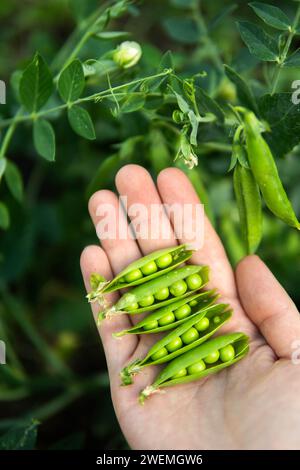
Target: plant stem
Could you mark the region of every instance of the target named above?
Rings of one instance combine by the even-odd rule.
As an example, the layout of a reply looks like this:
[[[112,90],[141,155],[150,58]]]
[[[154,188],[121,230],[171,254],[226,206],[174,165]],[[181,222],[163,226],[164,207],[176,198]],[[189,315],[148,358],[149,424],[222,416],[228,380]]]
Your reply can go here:
[[[296,33],[296,29],[300,19],[300,6],[299,4],[293,24],[288,35],[286,43],[279,60],[274,74],[273,80],[273,84],[271,94],[272,95],[275,93],[282,68],[284,63],[286,59],[293,39]]]
[[[2,144],[0,148],[0,159],[5,157],[5,154],[7,150],[16,128],[18,123],[17,120],[19,115],[20,116],[21,115],[23,111],[21,107],[12,120],[9,120],[9,127],[4,137]],[[0,128],[2,127],[0,122]]]
[[[61,70],[77,55],[90,37],[92,28],[98,20],[101,13],[101,11],[105,12],[107,7],[113,2],[109,1],[107,3],[95,12],[79,27],[78,32],[80,33],[82,29],[85,29],[86,31],[78,42],[75,46],[73,51],[68,58],[64,62],[61,68]],[[17,112],[14,118],[10,120],[6,120],[9,126],[7,130],[0,149],[0,159],[4,157],[18,124],[18,123],[28,119],[28,117],[25,119],[20,119],[23,112],[22,106]],[[60,72],[55,76],[54,81],[56,81],[58,77]],[[55,108],[51,108],[53,109],[49,112],[54,112]],[[0,122],[0,128],[5,127],[1,125],[2,123]],[[63,106],[62,108],[58,107],[59,110],[67,106]],[[55,58],[54,61],[55,64]]]
[[[87,34],[91,29],[104,11],[108,8],[112,1],[110,0],[100,7],[95,11],[87,18],[82,21],[68,39],[62,47],[55,58],[52,62],[52,69],[56,70],[62,70],[70,61],[70,57],[75,58],[90,36]],[[76,38],[79,34],[82,37],[75,46],[72,53],[67,52],[72,48],[73,42],[77,43],[76,42]],[[85,42],[81,40],[85,37]]]
[[[129,87],[145,81],[151,80],[172,73],[168,70],[163,72],[147,77],[140,78],[124,84],[116,86],[88,96],[86,97],[80,98],[73,102],[72,103],[64,104],[35,113],[34,116],[32,114],[24,115],[17,115],[13,118],[2,121],[0,121],[0,128],[10,126],[5,136],[2,146],[3,148],[6,138],[11,139],[14,129],[10,129],[14,126],[15,129],[17,124],[35,119],[46,116],[53,113],[81,103],[103,99],[112,96],[112,91],[114,96],[126,96],[129,94],[127,92],[115,93],[115,91],[121,90],[125,87]],[[142,92],[134,92],[131,94],[139,94]],[[9,144],[9,139],[5,148],[5,152],[8,144]],[[161,95],[158,93],[152,95],[156,96]],[[12,134],[7,136],[7,133]]]
[[[18,324],[24,333],[35,347],[41,357],[43,357],[47,365],[52,367],[55,372],[65,377],[72,377],[72,372],[69,368],[51,348],[39,333],[24,310],[22,306],[8,291],[1,289],[1,293],[4,305],[6,305],[6,309]]]

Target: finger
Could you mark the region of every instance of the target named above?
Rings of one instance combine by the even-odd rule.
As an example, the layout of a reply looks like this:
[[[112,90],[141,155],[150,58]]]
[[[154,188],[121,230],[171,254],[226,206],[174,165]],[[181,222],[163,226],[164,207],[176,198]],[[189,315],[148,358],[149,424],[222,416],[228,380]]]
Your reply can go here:
[[[236,277],[238,290],[242,304],[251,320],[255,323],[271,347],[279,358],[290,358],[293,351],[293,343],[300,340],[300,318],[299,313],[294,303],[265,264],[261,261],[259,257],[253,255],[247,257],[238,264],[236,272]]]
[[[135,232],[136,237],[141,250],[145,254],[166,247],[173,246],[177,244],[169,219],[163,207],[156,187],[149,173],[141,166],[131,164],[123,167],[118,173],[116,177],[116,186],[120,195],[127,197],[128,205],[128,214]]]
[[[136,242],[132,237],[125,213],[120,204],[119,198],[112,192],[107,190],[102,190],[95,193],[89,200],[89,211],[96,230],[97,235],[107,255],[109,262],[115,276],[130,263],[142,256]]]
[[[198,227],[198,230],[203,230],[203,246],[191,257],[191,262],[197,264],[208,264],[211,270],[211,281],[208,287],[217,287],[223,296],[229,299],[236,297],[236,293],[235,282],[233,272],[227,257],[221,241],[205,215],[203,223],[203,227]],[[191,183],[185,174],[180,170],[176,168],[167,168],[160,173],[157,180],[159,192],[164,203],[170,206],[176,203],[183,205],[196,205],[200,203],[199,199]],[[175,226],[173,214],[171,212],[171,219]],[[185,242],[184,238],[181,242]]]
[[[125,329],[130,328],[131,324],[127,315],[120,315],[112,320],[107,319],[102,321],[98,328],[103,344],[109,370],[113,372],[119,371],[120,369],[132,354],[136,347],[138,341],[136,336],[132,335],[128,335],[120,340],[111,337],[113,332]],[[108,259],[103,249],[97,246],[89,246],[83,250],[80,261],[81,268],[84,281],[87,292],[91,291],[90,280],[90,274],[96,272],[111,280],[112,274]],[[99,308],[96,303],[91,304],[95,320],[97,322]],[[111,294],[108,299],[114,301],[117,294]]]

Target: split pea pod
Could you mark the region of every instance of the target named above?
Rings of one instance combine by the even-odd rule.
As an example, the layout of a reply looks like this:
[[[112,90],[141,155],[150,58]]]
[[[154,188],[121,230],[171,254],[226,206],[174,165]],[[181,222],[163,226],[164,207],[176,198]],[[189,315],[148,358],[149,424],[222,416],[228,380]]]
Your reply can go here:
[[[143,368],[168,362],[205,342],[209,338],[225,323],[229,320],[232,314],[232,310],[225,304],[218,304],[206,308],[182,324],[153,345],[143,359],[136,360],[123,369],[120,374],[123,385],[128,385],[132,383],[132,376],[140,372]]]
[[[144,389],[140,394],[139,400],[142,405],[145,399],[160,389],[164,387],[187,383],[204,378],[234,364],[243,358],[249,352],[249,339],[244,333],[231,333],[211,339],[197,347],[185,353],[171,361],[158,375],[152,384]]]
[[[106,281],[104,277],[98,274],[92,274],[90,282],[92,287],[92,290],[87,297],[90,302],[98,301],[99,303],[103,303],[103,295],[125,288],[135,286],[149,281],[170,271],[181,264],[187,261],[193,254],[193,250],[188,249],[186,244],[174,247],[168,248],[155,251],[131,263],[123,270],[111,281]]]
[[[262,215],[261,198],[259,189],[255,179],[251,170],[243,166],[238,161],[234,170],[233,182],[235,194],[239,212],[243,238],[247,250],[247,254],[251,254],[255,252],[261,240],[262,234]]]
[[[186,297],[197,291],[205,285],[209,279],[209,270],[208,266],[192,265],[188,265],[169,272],[162,276],[157,277],[146,283],[135,287],[123,295],[113,306],[103,310],[99,314],[99,322],[106,317],[110,317],[117,314],[137,314],[145,311],[157,309],[178,300]]]
[[[186,319],[198,313],[203,309],[208,307],[210,305],[218,298],[218,294],[216,294],[215,290],[210,290],[195,294],[180,300],[172,302],[171,304],[154,311],[130,329],[114,333],[113,334],[114,337],[120,337],[129,334],[141,334],[158,333],[175,328],[187,320]]]
[[[244,115],[244,125],[249,163],[267,206],[273,214],[287,224],[300,230],[300,224],[297,218],[280,179],[275,161],[269,146],[261,134],[260,124],[253,112],[247,111]]]

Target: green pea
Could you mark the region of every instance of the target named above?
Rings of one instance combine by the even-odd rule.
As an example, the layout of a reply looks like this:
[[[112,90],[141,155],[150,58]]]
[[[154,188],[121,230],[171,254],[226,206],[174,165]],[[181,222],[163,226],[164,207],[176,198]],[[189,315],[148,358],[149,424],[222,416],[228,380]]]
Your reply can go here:
[[[216,350],[214,351],[204,358],[204,361],[208,364],[212,364],[218,361],[220,355],[219,350]]]
[[[139,301],[139,305],[142,307],[147,307],[153,304],[155,300],[153,295],[149,295],[143,298],[143,299]]]
[[[187,368],[188,375],[198,374],[199,373],[206,369],[206,366],[203,360],[199,360],[197,363],[193,364]]]
[[[156,272],[158,269],[156,264],[155,261],[149,261],[147,264],[142,267],[141,268],[142,273],[146,276],[150,275]]]
[[[173,259],[171,254],[170,253],[160,256],[156,261],[156,265],[157,265],[159,269],[164,269],[166,268],[172,263]]]
[[[202,280],[199,274],[196,273],[191,275],[186,278],[186,282],[189,289],[190,290],[195,290],[200,288],[202,284]]]
[[[128,283],[136,281],[143,277],[143,275],[140,269],[135,269],[124,276],[126,282]]]
[[[192,327],[180,336],[184,344],[189,344],[193,342],[199,338],[199,334],[197,330],[194,328]]]
[[[213,323],[217,325],[218,324],[221,322],[221,319],[219,315],[216,315],[213,319]]]
[[[173,375],[172,379],[175,379],[183,377],[187,375],[187,369],[184,368],[180,370],[174,375]]]
[[[190,315],[191,311],[191,309],[189,305],[187,304],[185,304],[175,310],[174,313],[177,320],[181,320],[181,319],[185,318]]]
[[[151,321],[150,321],[145,325],[143,327],[144,330],[150,330],[154,329],[158,327],[158,322],[155,320]]]
[[[169,295],[169,291],[168,287],[164,287],[164,288],[159,289],[155,295],[156,296],[154,296],[156,300],[161,301],[168,299]]]
[[[233,346],[232,345],[228,345],[220,349],[220,358],[222,362],[227,362],[232,360],[235,356],[235,351]]]
[[[196,299],[195,299],[191,301],[190,300],[189,305],[192,307],[196,306],[198,302],[197,301]]]
[[[125,283],[126,282],[125,277],[121,277],[119,280],[120,283]]]
[[[182,338],[178,337],[176,338],[175,338],[166,345],[167,350],[171,353],[181,348],[183,344],[181,339]]]
[[[167,348],[163,347],[151,356],[151,359],[154,361],[158,360],[162,358],[168,354]]]
[[[175,317],[173,313],[171,311],[163,316],[158,320],[158,324],[161,326],[164,326],[174,322],[175,321]]]
[[[173,283],[170,288],[170,293],[175,297],[177,297],[183,295],[187,290],[187,285],[185,281],[184,280],[180,280]]]
[[[201,332],[206,330],[209,326],[209,319],[206,317],[205,317],[200,320],[194,325],[197,330],[197,331]]]
[[[127,311],[131,311],[138,310],[139,308],[139,307],[138,303],[134,303],[132,304],[127,306],[126,309]]]

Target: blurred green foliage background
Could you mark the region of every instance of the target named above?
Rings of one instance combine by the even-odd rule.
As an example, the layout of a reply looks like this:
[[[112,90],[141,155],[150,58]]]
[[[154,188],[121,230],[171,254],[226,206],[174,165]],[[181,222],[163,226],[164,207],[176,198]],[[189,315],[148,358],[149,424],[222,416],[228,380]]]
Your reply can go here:
[[[18,165],[24,178],[25,196],[22,205],[10,197],[3,181],[0,187],[0,195],[10,208],[11,228],[0,232],[0,338],[7,343],[7,366],[0,366],[0,435],[32,418],[39,420],[37,446],[42,449],[127,448],[117,424],[111,402],[104,355],[85,297],[79,266],[79,257],[84,245],[98,242],[87,212],[88,194],[95,188],[113,187],[113,178],[119,166],[128,162],[137,162],[147,167],[154,176],[162,167],[172,164],[174,153],[164,143],[157,147],[160,135],[140,111],[114,118],[108,108],[91,104],[89,108],[95,124],[97,139],[91,143],[73,134],[64,115],[54,124],[57,137],[57,155],[55,164],[47,163],[37,156],[33,148],[30,128],[22,125],[13,141],[9,154]],[[237,2],[231,13],[220,20],[218,26],[212,30],[209,44],[198,40],[199,33],[188,21],[188,9],[193,0],[153,0],[142,2],[114,24],[114,29],[129,31],[132,39],[140,42],[144,51],[139,73],[146,74],[158,66],[163,52],[172,50],[176,66],[183,77],[204,70],[208,72],[207,89],[221,101],[234,100],[234,89],[223,79],[222,63],[232,64],[259,89],[263,70],[242,43],[235,25],[236,18],[254,20],[254,14],[244,1]],[[80,19],[100,3],[95,0],[83,1],[43,0],[0,0],[0,78],[9,84],[13,71],[24,67],[37,49],[50,62]],[[227,172],[231,153],[214,150],[201,155],[198,169],[191,174],[196,188],[209,205],[211,217],[224,242],[231,261],[234,265],[245,254],[240,239],[237,211],[233,196],[231,177]],[[300,243],[298,234],[266,212],[264,223],[264,237],[259,253],[299,306]],[[298,214],[300,210],[300,174],[299,151],[278,162],[282,178]],[[232,2],[222,0],[202,1],[201,5],[204,21],[210,21]],[[82,53],[84,57],[98,56],[113,44],[91,39]],[[15,112],[16,106],[12,96],[12,87],[8,87],[7,105],[0,108],[0,114],[7,118]],[[283,90],[297,74],[290,68],[281,78],[280,86]],[[96,172],[104,160],[121,151],[123,160],[108,159],[107,166]],[[98,177],[91,186],[95,173]]]

